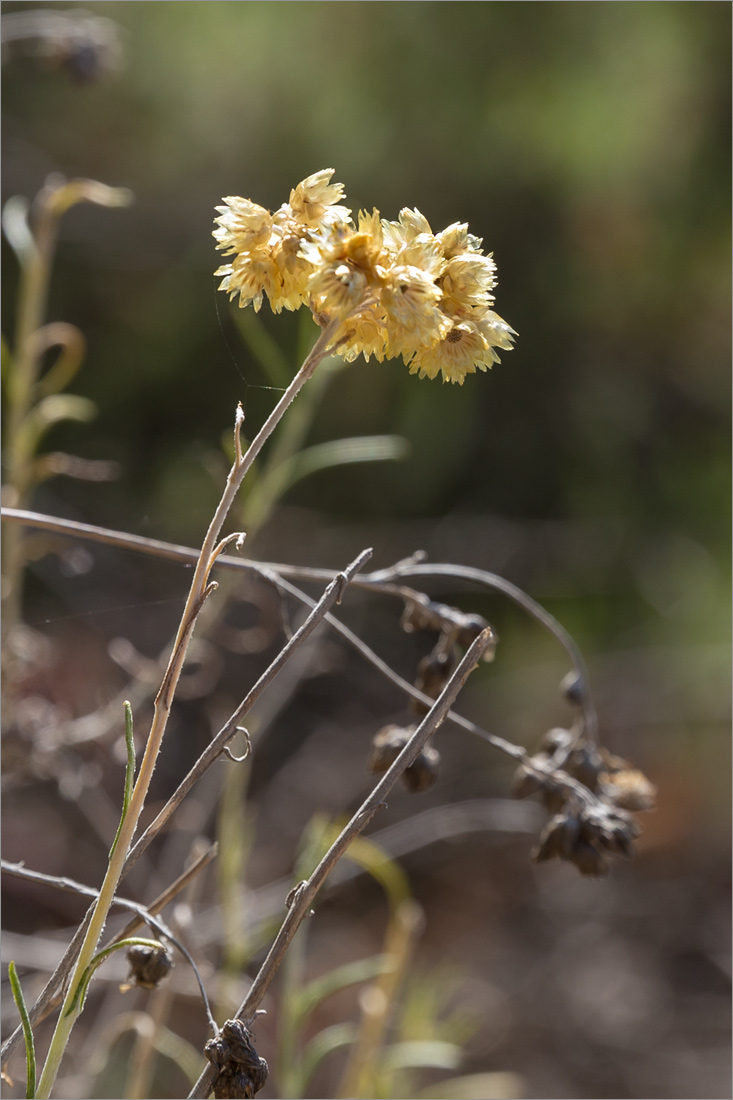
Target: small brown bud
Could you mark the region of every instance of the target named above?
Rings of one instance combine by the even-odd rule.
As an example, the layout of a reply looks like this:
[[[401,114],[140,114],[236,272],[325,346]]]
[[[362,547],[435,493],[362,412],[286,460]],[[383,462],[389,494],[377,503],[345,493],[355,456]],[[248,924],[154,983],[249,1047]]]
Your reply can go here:
[[[403,783],[411,793],[420,793],[430,788],[436,782],[439,773],[440,755],[437,750],[430,746],[424,747],[410,766],[406,769],[402,776]]]
[[[569,858],[583,875],[591,877],[599,877],[605,875],[608,870],[608,864],[600,850],[590,841],[581,836],[578,840]]]
[[[488,625],[487,621],[482,616],[475,614],[463,614],[459,620],[459,626],[455,636],[455,640],[463,649],[468,649],[470,646]],[[487,657],[484,653],[484,661]],[[493,647],[489,646],[489,650]]]
[[[155,947],[151,945],[135,944],[127,947],[126,954],[127,960],[130,966],[130,973],[128,977],[128,985],[134,985],[147,989],[155,989],[160,981],[167,976],[173,965],[173,960],[170,952],[162,943]]]
[[[572,751],[568,759],[565,769],[568,773],[593,792],[597,791],[599,776],[604,768],[602,758],[599,751],[593,746],[581,741]]]
[[[523,798],[535,793],[540,793],[543,803],[550,813],[554,814],[561,811],[567,799],[565,788],[546,772],[551,765],[551,758],[546,752],[540,752],[530,758],[530,762],[536,766],[537,772],[524,765],[520,765],[515,773],[512,786],[512,797]]]
[[[387,771],[395,761],[415,730],[415,726],[404,728],[394,725],[390,725],[385,727],[376,734],[373,740],[373,748],[369,763],[369,768],[373,774],[381,774]]]
[[[532,851],[531,858],[536,862],[542,862],[557,856],[564,859],[571,859],[573,851],[578,842],[580,834],[580,820],[575,814],[563,813],[553,817],[540,835],[537,845]]]
[[[433,626],[434,619],[429,610],[430,602],[426,596],[416,593],[414,597],[406,600],[401,620],[402,629],[408,634],[422,629],[426,629]]]
[[[433,700],[437,699],[451,675],[456,665],[456,655],[453,646],[446,650],[439,645],[434,651],[420,661],[415,681],[415,687]],[[413,712],[422,715],[427,714],[430,708],[427,704],[413,698],[410,705]]]

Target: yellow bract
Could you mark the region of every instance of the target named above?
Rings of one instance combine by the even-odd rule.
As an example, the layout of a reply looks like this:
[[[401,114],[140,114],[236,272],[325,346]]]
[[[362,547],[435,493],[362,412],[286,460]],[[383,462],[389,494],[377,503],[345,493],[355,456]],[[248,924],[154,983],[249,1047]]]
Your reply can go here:
[[[340,204],[344,186],[330,182],[334,170],[328,168],[309,177],[291,191],[289,201],[273,214],[247,199],[225,197],[214,233],[218,248],[233,259],[215,272],[223,277],[220,288],[258,311],[266,294],[274,313],[307,305],[320,327],[335,321],[337,325],[330,348],[350,362],[360,354],[382,360],[402,356],[412,373],[462,384],[467,374],[486,369],[499,360],[495,348],[511,349],[514,332],[492,309],[497,270],[491,256],[482,254],[480,239],[470,234],[466,224],[455,223],[436,235],[419,210],[402,209],[397,222],[381,219],[378,211],[360,212],[355,225],[348,208]]]

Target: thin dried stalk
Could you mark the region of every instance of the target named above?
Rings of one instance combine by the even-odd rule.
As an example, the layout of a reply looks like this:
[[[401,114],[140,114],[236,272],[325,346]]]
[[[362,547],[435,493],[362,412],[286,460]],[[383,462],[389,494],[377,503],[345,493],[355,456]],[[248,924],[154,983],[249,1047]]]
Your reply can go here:
[[[252,1019],[281,963],[300,924],[308,913],[311,904],[323,883],[355,837],[360,834],[380,807],[384,805],[384,800],[400,777],[448,714],[452,703],[492,638],[492,630],[486,629],[473,642],[447,682],[443,691],[390,768],[368,796],[323,857],[309,878],[294,889],[288,899],[288,912],[264,962],[236,1016],[245,1021]],[[216,1070],[210,1065],[202,1074],[189,1095],[189,1100],[208,1097],[214,1083]]]
[[[345,570],[335,576],[302,625],[290,639],[207,747],[158,815],[129,852],[122,874],[127,874],[148,845],[163,827],[186,795],[215,761],[226,751],[226,746],[236,733],[240,723],[294,652],[301,646],[327,614],[329,608],[340,601],[344,590],[372,554],[371,549],[364,549]]]

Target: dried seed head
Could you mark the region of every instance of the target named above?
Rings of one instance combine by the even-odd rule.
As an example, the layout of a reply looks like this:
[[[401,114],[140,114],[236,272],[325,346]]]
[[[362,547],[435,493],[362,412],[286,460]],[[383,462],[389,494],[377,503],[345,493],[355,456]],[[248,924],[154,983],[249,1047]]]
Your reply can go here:
[[[268,1075],[268,1066],[266,1060],[258,1055],[252,1043],[253,1034],[241,1020],[234,1019],[225,1022],[217,1038],[207,1041],[203,1052],[218,1072],[213,1088],[215,1097],[225,1100],[252,1100],[264,1085]]]
[[[436,782],[439,773],[440,755],[437,750],[429,746],[423,748],[411,765],[404,772],[402,778],[403,783],[411,793],[420,793],[430,788]]]
[[[162,943],[155,947],[151,945],[135,944],[127,948],[126,953],[127,960],[130,966],[130,973],[128,977],[128,986],[133,985],[148,989],[155,989],[160,981],[167,976],[173,965],[173,959],[169,950]]]
[[[415,731],[415,726],[405,728],[394,725],[389,725],[378,731],[373,740],[373,749],[369,764],[369,768],[373,774],[381,774],[387,771],[397,758],[409,739]]]

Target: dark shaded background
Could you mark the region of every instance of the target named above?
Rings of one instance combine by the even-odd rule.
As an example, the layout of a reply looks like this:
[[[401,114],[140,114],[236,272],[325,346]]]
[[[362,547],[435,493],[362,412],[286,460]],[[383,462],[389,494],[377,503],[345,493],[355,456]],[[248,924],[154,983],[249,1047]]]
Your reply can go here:
[[[119,480],[97,485],[59,478],[42,486],[34,503],[38,510],[193,545],[200,543],[226,469],[221,445],[240,399],[252,432],[275,403],[268,379],[238,334],[236,313],[215,290],[212,218],[222,195],[240,194],[275,209],[300,178],[333,166],[353,208],[377,206],[387,218],[416,205],[437,229],[465,219],[499,264],[498,311],[520,334],[494,371],[457,387],[410,377],[401,361],[351,365],[330,386],[308,441],[394,431],[410,442],[407,460],[323,472],[296,486],[247,550],[264,558],[339,568],[369,544],[379,567],[422,547],[431,557],[498,571],[545,604],[574,633],[588,658],[605,744],[639,763],[659,787],[659,811],[646,817],[639,858],[598,884],[561,865],[529,866],[529,840],[479,834],[404,857],[428,920],[415,966],[455,965],[481,1026],[467,1048],[466,1071],[511,1070],[526,1096],[717,1097],[729,1096],[729,710],[730,6],[719,3],[107,3],[85,4],[121,28],[125,58],[118,72],[82,83],[59,65],[12,53],[3,65],[3,194],[33,196],[52,171],[130,187],[136,204],[127,210],[73,209],[63,221],[48,316],[78,324],[90,342],[86,362],[72,388],[100,406],[93,424],[58,427],[47,447],[120,463]],[[296,839],[313,811],[344,812],[366,789],[363,746],[382,722],[401,716],[399,699],[330,638],[319,647],[293,699],[275,718],[252,777],[253,884],[289,873]],[[92,547],[90,559],[47,556],[30,567],[25,616],[58,647],[36,694],[67,717],[77,718],[124,691],[125,678],[106,650],[121,635],[152,657],[173,632],[188,580],[184,569]],[[555,644],[498,600],[433,586],[430,591],[490,616],[502,639],[495,664],[470,683],[462,709],[485,727],[531,746],[544,729],[570,718],[555,689],[566,668]],[[94,883],[101,877],[105,848],[62,783],[25,774],[8,781],[6,855]],[[161,761],[154,797],[163,798],[270,651],[245,659],[224,655],[216,688],[182,705],[173,727],[181,750]],[[323,904],[323,931],[313,930],[313,969],[378,949],[384,916],[378,894],[356,884]],[[506,794],[512,770],[481,745],[443,735],[444,777],[418,808]],[[399,633],[395,607],[354,597],[343,616],[408,677],[423,646]],[[120,766],[87,746],[71,756],[70,772],[93,768],[114,799]],[[40,937],[76,918],[75,902],[50,910],[48,894],[31,895]],[[265,314],[262,321],[295,366],[298,318]],[[12,333],[16,286],[15,259],[3,240],[4,331]],[[12,931],[28,931],[30,896],[14,884],[5,908]],[[405,818],[416,806],[400,794],[383,823]],[[201,1042],[192,1009],[191,1042]]]

